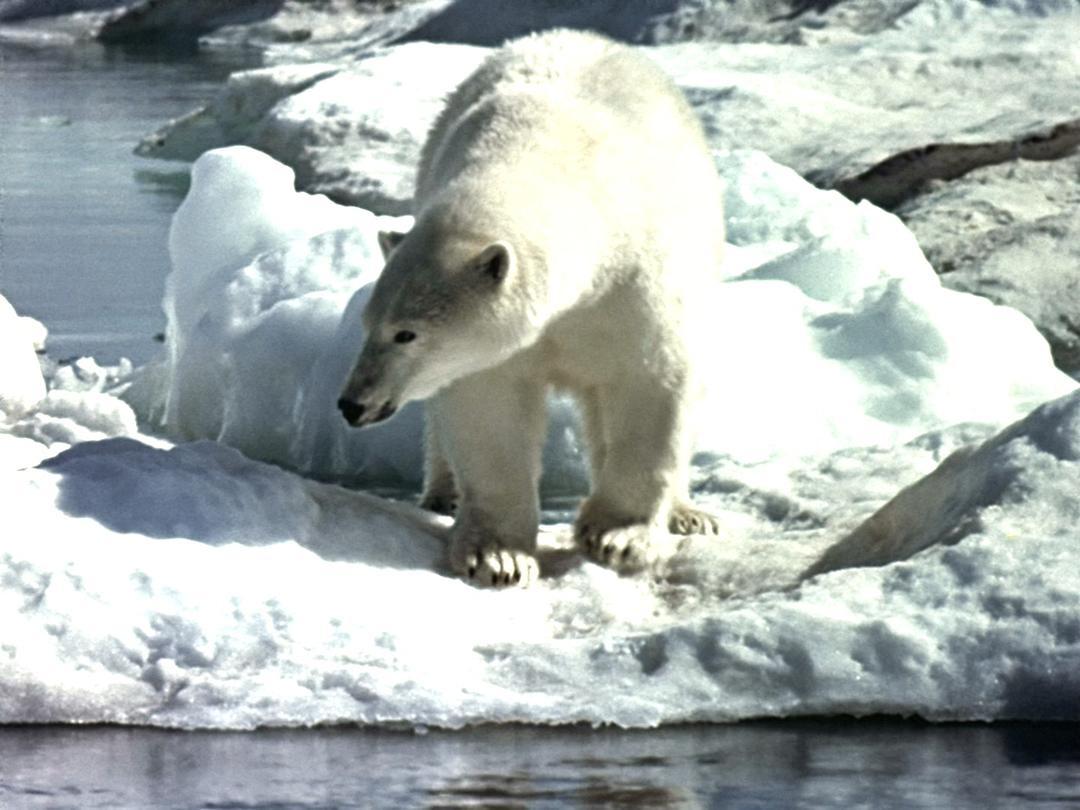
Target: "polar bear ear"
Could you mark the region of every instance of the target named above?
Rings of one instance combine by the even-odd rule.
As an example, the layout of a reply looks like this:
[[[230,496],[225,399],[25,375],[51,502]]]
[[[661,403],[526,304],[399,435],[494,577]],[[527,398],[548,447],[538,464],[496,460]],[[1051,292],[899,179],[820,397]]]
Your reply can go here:
[[[513,261],[513,251],[509,244],[502,242],[495,242],[484,249],[474,261],[473,266],[483,274],[488,279],[498,284],[505,280],[511,269]]]
[[[406,232],[388,231],[378,231],[378,242],[383,255],[384,259],[388,259],[393,250],[397,247],[406,236]]]

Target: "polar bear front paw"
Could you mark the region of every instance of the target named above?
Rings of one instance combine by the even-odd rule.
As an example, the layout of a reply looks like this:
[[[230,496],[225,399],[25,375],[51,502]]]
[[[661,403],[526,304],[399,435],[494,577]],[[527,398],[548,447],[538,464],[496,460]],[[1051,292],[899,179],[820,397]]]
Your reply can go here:
[[[528,552],[507,548],[497,543],[477,543],[465,541],[453,542],[451,564],[455,572],[471,583],[483,587],[528,587],[539,578],[539,565],[535,557]]]
[[[720,533],[720,520],[715,516],[681,501],[673,506],[670,512],[668,522],[668,528],[670,532],[682,535],[716,535]]]

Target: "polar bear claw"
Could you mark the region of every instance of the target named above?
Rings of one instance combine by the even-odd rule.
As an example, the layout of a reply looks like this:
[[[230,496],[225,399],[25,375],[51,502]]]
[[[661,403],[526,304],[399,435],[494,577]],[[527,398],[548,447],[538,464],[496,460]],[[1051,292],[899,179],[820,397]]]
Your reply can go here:
[[[678,503],[671,509],[668,520],[668,530],[674,534],[685,535],[718,535],[720,531],[720,523],[716,516],[685,503]]]
[[[457,540],[450,557],[456,573],[475,585],[494,588],[527,587],[539,578],[539,566],[535,557],[528,552],[507,548],[496,542],[473,543],[466,540]]]

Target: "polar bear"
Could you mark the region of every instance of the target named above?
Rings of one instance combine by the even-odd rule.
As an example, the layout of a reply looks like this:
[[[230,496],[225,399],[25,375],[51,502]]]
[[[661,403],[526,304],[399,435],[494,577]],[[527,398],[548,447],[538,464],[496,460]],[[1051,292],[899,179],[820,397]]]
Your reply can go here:
[[[388,418],[408,400],[427,399],[427,466],[423,504],[457,508],[448,551],[452,569],[474,583],[493,586],[527,584],[537,577],[538,489],[549,386],[570,392],[579,403],[589,456],[591,487],[574,524],[575,539],[587,556],[621,570],[637,570],[654,561],[669,534],[717,533],[717,520],[689,504],[688,487],[696,381],[692,352],[697,325],[706,319],[723,247],[722,189],[699,122],[678,89],[651,61],[627,47],[588,32],[554,31],[513,41],[494,53],[450,95],[422,150],[415,200],[415,226],[407,233],[381,236],[388,259],[362,316],[366,339],[337,404],[348,422],[360,428]]]

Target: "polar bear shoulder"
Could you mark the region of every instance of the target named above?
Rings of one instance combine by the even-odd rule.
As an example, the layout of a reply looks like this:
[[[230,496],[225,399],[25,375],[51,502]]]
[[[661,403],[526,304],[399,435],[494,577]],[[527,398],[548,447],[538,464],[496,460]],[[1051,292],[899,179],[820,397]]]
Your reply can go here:
[[[491,54],[478,69],[453,91],[431,128],[422,151],[418,172],[417,202],[421,204],[458,169],[454,164],[473,165],[476,158],[468,153],[479,133],[497,141],[492,156],[503,157],[510,151],[505,147],[518,134],[540,149],[544,146],[538,121],[574,121],[592,138],[598,133],[614,133],[622,143],[632,138],[667,149],[688,148],[697,155],[707,151],[699,120],[671,79],[648,58],[635,50],[598,35],[583,31],[555,30],[517,40]],[[564,139],[573,136],[573,129],[552,125],[546,130]],[[636,160],[644,162],[640,143],[631,150]]]

